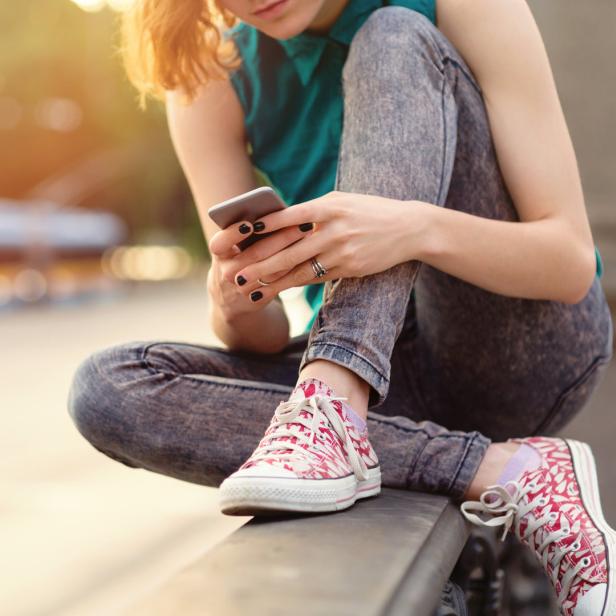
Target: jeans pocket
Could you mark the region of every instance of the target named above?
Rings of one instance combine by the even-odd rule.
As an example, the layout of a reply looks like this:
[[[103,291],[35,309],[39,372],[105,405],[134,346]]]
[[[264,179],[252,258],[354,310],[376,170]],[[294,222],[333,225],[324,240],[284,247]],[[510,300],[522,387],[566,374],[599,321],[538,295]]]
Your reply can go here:
[[[564,427],[587,403],[590,399],[592,394],[601,381],[611,360],[611,355],[607,356],[602,355],[597,357],[575,382],[563,391],[550,411],[533,433],[549,436],[554,434]]]

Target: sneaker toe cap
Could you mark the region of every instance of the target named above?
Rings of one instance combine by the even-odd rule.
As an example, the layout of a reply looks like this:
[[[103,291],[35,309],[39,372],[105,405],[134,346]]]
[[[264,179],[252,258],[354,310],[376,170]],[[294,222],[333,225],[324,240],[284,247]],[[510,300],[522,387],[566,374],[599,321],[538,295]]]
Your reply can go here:
[[[297,474],[291,471],[275,465],[264,463],[251,466],[247,468],[241,469],[232,474],[229,478],[255,478],[259,477],[266,478],[285,478],[294,479],[299,478]]]

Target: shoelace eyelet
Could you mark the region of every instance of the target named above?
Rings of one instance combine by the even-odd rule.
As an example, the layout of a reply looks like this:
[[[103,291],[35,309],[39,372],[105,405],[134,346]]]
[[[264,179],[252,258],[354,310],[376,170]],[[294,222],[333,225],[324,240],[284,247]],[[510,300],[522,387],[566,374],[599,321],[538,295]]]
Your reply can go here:
[[[590,558],[586,557],[583,559],[582,560],[582,564],[584,567],[588,567],[590,564]]]
[[[572,547],[572,550],[576,551],[580,549],[581,548],[581,544],[577,541],[573,543],[571,547]]]

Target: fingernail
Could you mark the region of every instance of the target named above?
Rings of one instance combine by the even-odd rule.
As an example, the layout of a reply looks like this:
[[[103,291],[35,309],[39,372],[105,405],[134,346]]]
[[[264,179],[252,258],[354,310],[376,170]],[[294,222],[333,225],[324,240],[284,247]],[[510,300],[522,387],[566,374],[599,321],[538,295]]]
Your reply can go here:
[[[239,286],[243,286],[247,281],[243,276],[240,275],[236,277],[236,282]]]
[[[299,227],[300,231],[305,232],[311,231],[313,227],[313,223],[309,222],[311,223],[304,223],[299,225]]]
[[[259,221],[253,224],[254,231],[259,232],[264,230],[265,229],[265,225],[263,222]]]
[[[250,233],[251,230],[250,226],[244,223],[242,224],[241,224],[239,228],[239,232],[243,234],[246,234]]]
[[[259,300],[263,297],[263,295],[261,291],[253,291],[250,295],[251,300],[254,302],[258,301]]]

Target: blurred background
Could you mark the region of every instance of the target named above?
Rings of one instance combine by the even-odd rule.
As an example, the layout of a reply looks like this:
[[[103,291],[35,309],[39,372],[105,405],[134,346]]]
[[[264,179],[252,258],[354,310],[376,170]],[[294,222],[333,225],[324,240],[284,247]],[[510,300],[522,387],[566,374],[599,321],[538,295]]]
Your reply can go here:
[[[205,273],[208,265],[207,251],[189,190],[170,144],[162,104],[151,102],[146,113],[137,109],[136,94],[124,75],[119,55],[119,17],[131,0],[24,0],[0,3],[0,357],[5,425],[1,435],[0,479],[0,541],[4,549],[0,604],[5,614],[119,614],[244,521],[219,516],[214,491],[120,466],[92,449],[75,431],[66,412],[66,396],[72,375],[80,360],[95,350],[129,340],[158,338],[216,344],[206,325]],[[531,0],[530,4],[543,34],[579,160],[592,227],[605,264],[604,285],[610,299],[616,299],[616,129],[615,2],[597,0],[590,6],[571,0]],[[589,440],[597,450],[609,521],[616,526],[616,469],[609,455],[616,429],[612,408],[616,387],[613,368],[585,413],[567,429],[567,434]],[[296,293],[285,298],[293,313],[294,332],[301,330],[307,313]]]

